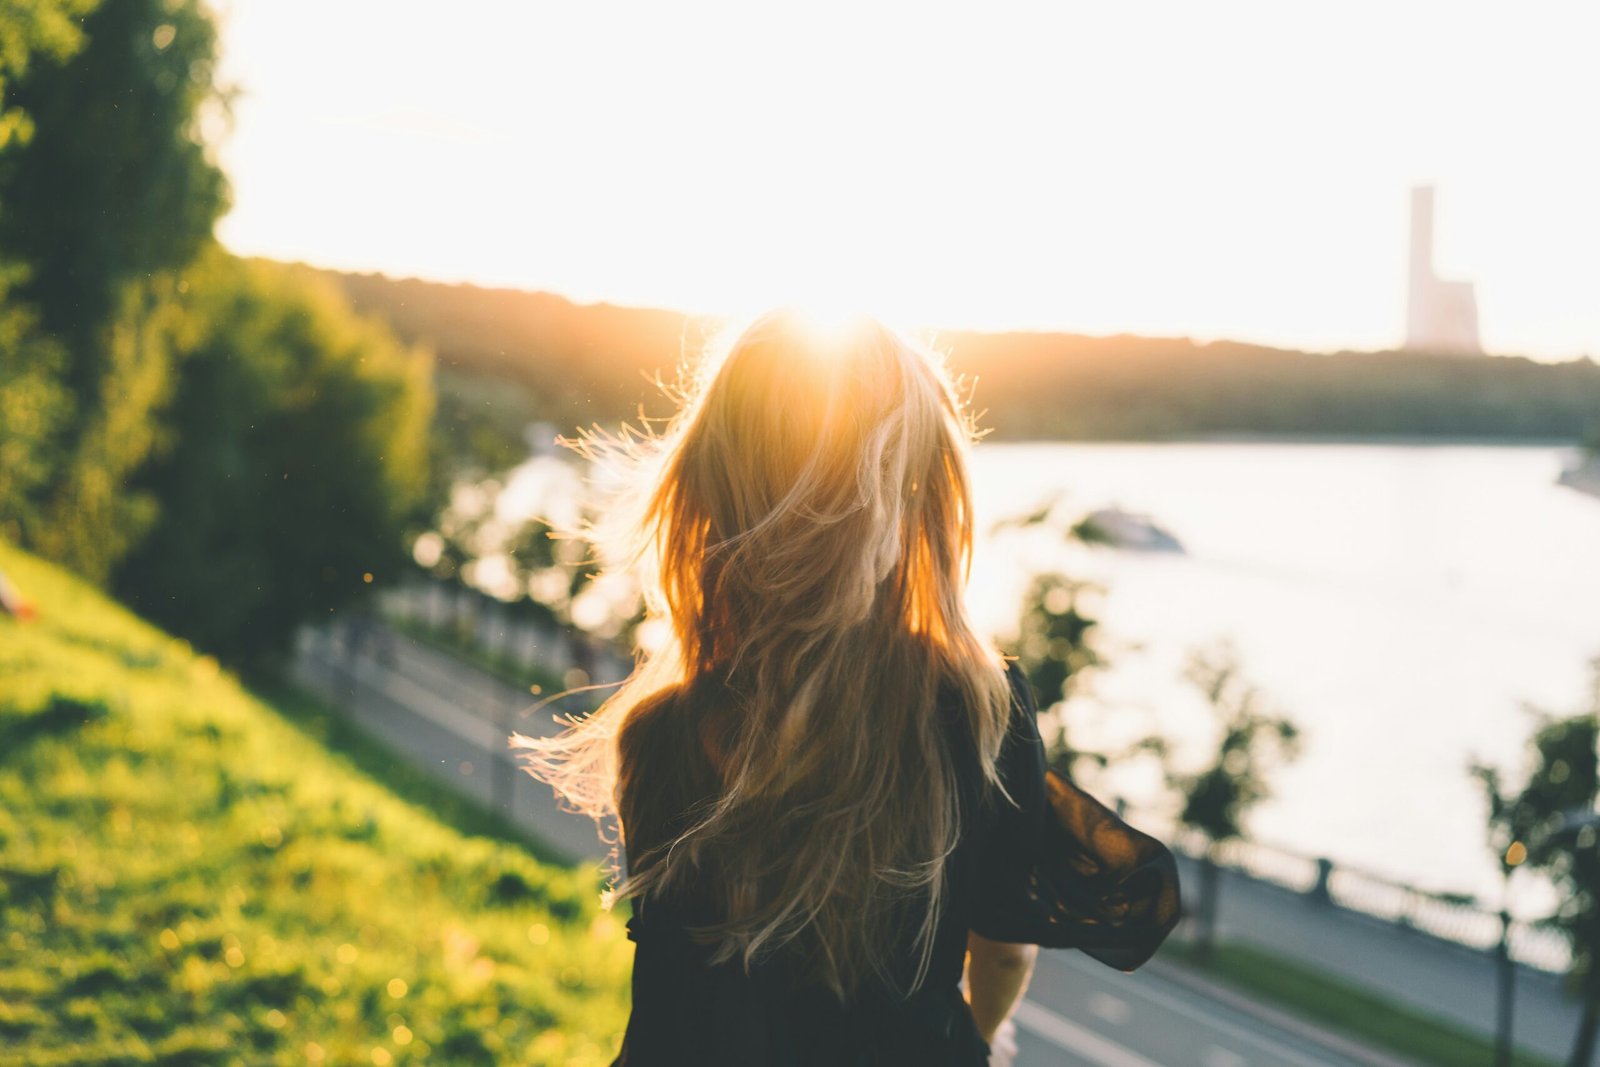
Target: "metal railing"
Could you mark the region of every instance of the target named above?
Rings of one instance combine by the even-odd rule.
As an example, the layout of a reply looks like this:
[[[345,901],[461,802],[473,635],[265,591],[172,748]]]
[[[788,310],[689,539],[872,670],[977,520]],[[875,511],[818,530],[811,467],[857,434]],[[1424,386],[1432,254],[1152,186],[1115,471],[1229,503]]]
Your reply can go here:
[[[492,658],[526,669],[539,668],[573,688],[591,681],[613,681],[626,677],[633,665],[607,642],[527,610],[527,605],[511,605],[456,581],[417,579],[383,592],[377,605],[381,614],[397,622],[421,625],[436,632],[468,637],[478,650]]]
[[[1501,934],[1500,914],[1473,896],[1423,889],[1323,858],[1307,856],[1255,842],[1237,840],[1220,843],[1211,853],[1219,866],[1324,903],[1470,948],[1490,952],[1497,947]],[[1512,958],[1535,969],[1553,973],[1565,973],[1571,965],[1570,945],[1558,931],[1529,921],[1513,921],[1508,939]],[[1180,850],[1196,860],[1206,851],[1203,838],[1182,836],[1178,842]]]
[[[1334,906],[1473,949],[1491,951],[1498,945],[1502,928],[1499,913],[1472,896],[1426,890],[1325,859],[1240,839],[1219,844],[1211,854],[1221,867]],[[575,668],[600,681],[624,678],[632,665],[605,643],[545,620],[518,616],[511,607],[479,591],[456,582],[420,580],[386,592],[380,605],[386,614],[432,627],[471,631],[480,650],[569,677]],[[1571,966],[1570,947],[1559,931],[1519,920],[1510,926],[1511,957],[1542,972],[1563,973]],[[1203,839],[1179,836],[1179,850],[1196,859],[1205,851]]]

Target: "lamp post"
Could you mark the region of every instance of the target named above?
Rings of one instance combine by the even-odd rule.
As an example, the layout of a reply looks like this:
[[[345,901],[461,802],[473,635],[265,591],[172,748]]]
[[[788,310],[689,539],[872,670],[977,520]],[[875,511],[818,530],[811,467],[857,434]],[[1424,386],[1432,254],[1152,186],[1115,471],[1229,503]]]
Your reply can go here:
[[[1498,1067],[1512,1067],[1515,981],[1515,966],[1510,954],[1510,936],[1512,921],[1510,910],[1510,891],[1513,874],[1528,858],[1528,848],[1522,840],[1513,840],[1501,858],[1503,881],[1501,909],[1499,913],[1501,932],[1496,952],[1498,977],[1497,988],[1497,1019],[1494,1063]],[[1575,809],[1565,813],[1559,823],[1544,836],[1546,841],[1555,842],[1571,838],[1576,846],[1583,847],[1582,831],[1600,829],[1600,812],[1584,809]]]
[[[1575,863],[1580,851],[1594,848],[1600,841],[1600,812],[1587,808],[1576,808],[1566,811],[1560,821],[1547,835],[1547,841],[1570,841]],[[1587,1067],[1592,1059],[1595,1022],[1600,1010],[1600,1003],[1595,1000],[1592,975],[1588,987],[1584,991],[1584,1012],[1577,1041],[1569,1064],[1573,1067]]]
[[[1510,934],[1512,919],[1510,912],[1510,890],[1512,877],[1516,870],[1527,858],[1527,848],[1521,841],[1513,840],[1501,858],[1503,881],[1500,915],[1501,931],[1496,953],[1497,963],[1497,1017],[1494,1067],[1511,1067],[1513,1052],[1514,999],[1515,993],[1515,970],[1510,953]]]

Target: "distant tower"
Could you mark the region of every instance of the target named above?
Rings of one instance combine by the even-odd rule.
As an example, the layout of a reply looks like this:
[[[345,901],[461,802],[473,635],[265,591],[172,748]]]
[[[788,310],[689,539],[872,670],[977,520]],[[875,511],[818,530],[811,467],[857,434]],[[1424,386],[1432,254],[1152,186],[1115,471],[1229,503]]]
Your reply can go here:
[[[1434,272],[1433,251],[1434,189],[1430,186],[1418,186],[1411,189],[1411,221],[1408,307],[1406,349],[1464,354],[1481,354],[1475,293],[1471,282],[1440,279]]]

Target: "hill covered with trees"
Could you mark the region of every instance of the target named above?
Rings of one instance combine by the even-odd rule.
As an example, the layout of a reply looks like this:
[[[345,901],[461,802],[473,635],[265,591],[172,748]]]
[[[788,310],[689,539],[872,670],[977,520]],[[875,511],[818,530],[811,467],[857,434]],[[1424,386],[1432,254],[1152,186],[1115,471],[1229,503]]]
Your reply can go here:
[[[1464,357],[1405,352],[1308,353],[1237,343],[1123,336],[1097,337],[1052,333],[985,333],[956,331],[932,336],[959,373],[976,379],[976,401],[998,437],[1149,440],[1219,435],[1379,436],[1577,440],[1600,423],[1600,366],[1588,359],[1551,364],[1518,357]],[[576,304],[556,295],[357,274],[333,274],[356,308],[383,317],[404,339],[432,344],[442,367],[521,383],[532,392],[539,415],[562,426],[631,417],[641,405],[654,416],[668,411],[651,379],[672,377],[677,363],[723,323],[662,310]]]

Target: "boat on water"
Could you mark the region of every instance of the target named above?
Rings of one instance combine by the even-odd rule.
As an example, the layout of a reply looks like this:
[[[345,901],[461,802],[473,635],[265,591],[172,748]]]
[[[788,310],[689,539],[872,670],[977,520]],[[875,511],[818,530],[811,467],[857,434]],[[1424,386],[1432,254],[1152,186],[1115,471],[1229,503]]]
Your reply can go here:
[[[1176,537],[1156,523],[1149,515],[1130,511],[1116,507],[1107,507],[1090,512],[1074,528],[1074,533],[1082,540],[1134,551],[1183,553],[1184,549]]]
[[[1558,478],[1558,483],[1600,498],[1600,453],[1588,453],[1574,465],[1563,470]]]

